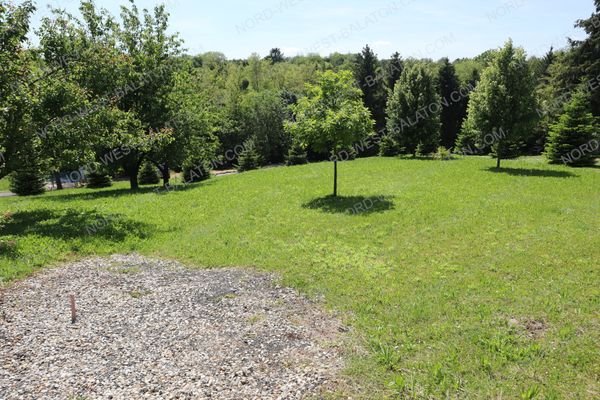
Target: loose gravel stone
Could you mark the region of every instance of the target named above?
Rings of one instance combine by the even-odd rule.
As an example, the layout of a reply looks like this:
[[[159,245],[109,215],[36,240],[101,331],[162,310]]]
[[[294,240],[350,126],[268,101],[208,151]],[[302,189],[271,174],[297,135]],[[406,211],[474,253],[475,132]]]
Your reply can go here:
[[[92,258],[47,271],[13,285],[0,293],[0,399],[292,399],[317,398],[335,386],[337,375],[342,367],[340,333],[345,330],[339,321],[291,289],[277,286],[275,276],[237,269],[203,270],[189,269],[176,262],[143,258],[137,255],[118,255],[107,258]],[[77,320],[72,324],[69,297],[75,295]]]

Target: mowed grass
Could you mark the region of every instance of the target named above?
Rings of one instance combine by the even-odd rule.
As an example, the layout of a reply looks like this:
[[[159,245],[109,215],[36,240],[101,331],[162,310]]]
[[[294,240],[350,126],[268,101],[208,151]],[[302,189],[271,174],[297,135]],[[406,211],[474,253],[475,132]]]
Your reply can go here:
[[[2,178],[4,179],[0,179],[0,192],[8,192],[10,189],[10,182],[8,178]]]
[[[592,399],[600,397],[600,169],[575,169],[546,165],[539,157],[506,161],[501,172],[493,171],[494,161],[483,156],[447,161],[369,158],[340,165],[340,192],[344,197],[336,201],[325,197],[331,192],[332,164],[326,163],[260,170],[216,179],[159,196],[150,189],[131,194],[123,184],[100,192],[83,189],[50,193],[36,198],[0,198],[0,210],[13,212],[13,220],[3,230],[4,239],[16,239],[17,247],[0,259],[0,274],[6,281],[24,277],[42,266],[85,255],[136,252],[152,256],[174,258],[199,267],[250,266],[281,273],[285,282],[309,295],[324,298],[328,307],[341,312],[349,325],[356,346],[348,346],[349,375],[356,384],[347,391],[364,391],[353,398],[455,398]]]

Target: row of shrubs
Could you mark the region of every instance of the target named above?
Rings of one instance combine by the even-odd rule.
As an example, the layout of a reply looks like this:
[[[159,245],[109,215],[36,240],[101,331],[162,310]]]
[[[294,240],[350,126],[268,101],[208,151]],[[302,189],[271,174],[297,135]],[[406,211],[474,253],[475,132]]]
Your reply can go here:
[[[17,195],[38,195],[44,193],[47,181],[40,167],[35,169],[32,168],[12,173],[9,177],[10,183],[10,190]],[[206,164],[200,161],[195,161],[184,164],[182,170],[182,178],[185,183],[190,183],[199,182],[210,178],[210,170]],[[85,177],[85,183],[87,188],[96,189],[104,188],[112,186],[113,179],[109,173],[98,168],[93,171],[87,173]],[[138,181],[140,185],[155,185],[160,183],[159,171],[151,162],[147,161],[141,166],[138,176]]]

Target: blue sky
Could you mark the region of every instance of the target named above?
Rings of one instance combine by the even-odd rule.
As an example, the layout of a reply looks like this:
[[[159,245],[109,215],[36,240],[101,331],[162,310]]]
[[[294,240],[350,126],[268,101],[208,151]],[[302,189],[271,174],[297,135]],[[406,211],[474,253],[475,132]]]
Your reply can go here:
[[[582,32],[573,28],[575,20],[590,16],[594,9],[593,0],[362,0],[229,0],[215,1],[165,0],[171,15],[172,30],[180,33],[189,52],[193,54],[209,51],[220,51],[230,58],[244,58],[254,52],[264,56],[272,47],[280,47],[287,56],[315,52],[326,55],[332,52],[358,52],[368,42],[383,59],[398,50],[404,57],[427,57],[436,59],[447,55],[451,59],[474,56],[488,49],[499,47],[509,36],[530,55],[543,55],[552,44],[556,49],[566,45],[566,37],[578,38],[583,36]],[[78,0],[38,0],[38,10],[33,23],[35,28],[42,16],[48,14],[46,3],[76,12]],[[103,0],[95,3],[117,15],[124,0]],[[139,8],[150,8],[161,1],[137,0]]]

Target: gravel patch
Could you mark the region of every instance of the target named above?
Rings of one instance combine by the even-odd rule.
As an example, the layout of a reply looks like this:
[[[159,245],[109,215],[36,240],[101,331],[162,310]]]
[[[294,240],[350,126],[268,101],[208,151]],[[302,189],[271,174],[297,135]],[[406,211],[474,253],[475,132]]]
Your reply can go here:
[[[275,276],[236,269],[212,270],[188,269],[176,262],[149,259],[134,255],[88,259],[44,272],[0,292],[0,399],[291,399],[320,398],[337,384],[336,376],[342,368],[340,332],[345,330],[339,321],[291,289],[277,286]],[[75,295],[77,320],[72,324],[69,297]]]

